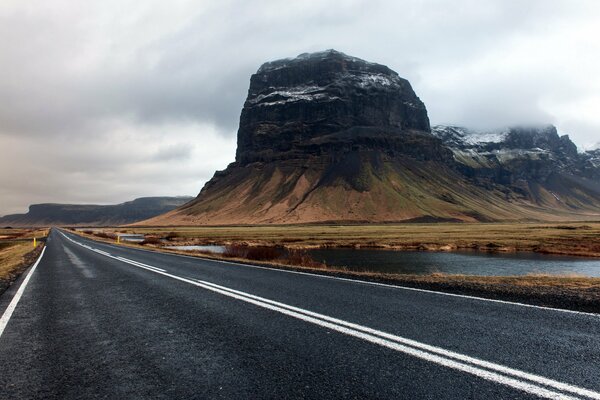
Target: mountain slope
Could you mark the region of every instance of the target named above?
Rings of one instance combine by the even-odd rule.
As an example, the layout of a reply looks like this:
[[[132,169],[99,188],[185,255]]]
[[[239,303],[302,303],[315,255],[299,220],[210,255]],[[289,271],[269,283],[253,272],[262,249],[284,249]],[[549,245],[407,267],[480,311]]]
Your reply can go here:
[[[115,205],[87,205],[65,204],[40,204],[30,205],[28,213],[8,215],[0,218],[0,226],[37,226],[70,225],[102,226],[127,224],[153,217],[170,211],[190,201],[193,197],[146,197]]]
[[[432,221],[451,220],[470,221],[587,219],[600,217],[600,202],[598,157],[591,153],[580,154],[567,136],[558,136],[555,127],[513,128],[497,132],[477,132],[457,127],[430,127],[425,106],[414,92],[409,82],[387,67],[330,50],[264,64],[251,78],[248,96],[241,113],[236,161],[217,173],[205,186],[195,200],[166,214],[140,223],[149,225],[270,223]]]

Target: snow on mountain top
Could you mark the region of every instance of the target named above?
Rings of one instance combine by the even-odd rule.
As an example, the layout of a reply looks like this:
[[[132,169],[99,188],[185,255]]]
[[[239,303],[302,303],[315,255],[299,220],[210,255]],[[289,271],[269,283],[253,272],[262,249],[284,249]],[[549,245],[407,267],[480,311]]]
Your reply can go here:
[[[323,60],[334,58],[343,59],[349,62],[357,63],[372,67],[385,67],[379,64],[366,61],[357,57],[351,56],[339,51],[332,49],[310,53],[303,53],[295,57],[284,58],[264,63],[258,70],[257,73],[263,73],[270,70],[275,70],[287,67],[295,63],[299,63],[308,61]]]
[[[508,134],[508,130],[486,131],[479,132],[470,130],[463,127],[438,125],[433,127],[432,128],[432,133],[436,136],[447,141],[461,142],[461,144],[473,146],[486,143],[500,143],[506,140]]]
[[[370,86],[389,86],[393,85],[394,81],[387,76],[380,74],[362,74],[358,76],[359,82],[358,81],[359,86],[364,88]]]

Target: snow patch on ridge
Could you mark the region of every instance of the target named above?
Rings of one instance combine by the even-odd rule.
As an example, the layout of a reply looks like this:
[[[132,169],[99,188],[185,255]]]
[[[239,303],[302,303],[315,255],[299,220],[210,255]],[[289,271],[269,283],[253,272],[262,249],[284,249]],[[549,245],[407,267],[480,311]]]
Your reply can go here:
[[[266,106],[282,104],[293,102],[302,101],[325,100],[323,99],[333,100],[339,98],[334,96],[330,96],[324,92],[326,88],[314,85],[300,85],[295,87],[290,87],[283,89],[274,90],[266,94],[261,94],[253,98],[248,100],[249,103],[261,106]]]
[[[437,137],[453,145],[472,146],[488,143],[500,143],[506,140],[508,134],[508,130],[490,131],[476,132],[462,127],[438,125],[433,127],[432,128],[432,134]]]
[[[327,100],[329,101],[339,99],[339,97],[331,95],[327,93],[328,89],[331,85],[336,85],[348,79],[357,85],[356,86],[362,89],[375,88],[389,88],[397,85],[397,81],[392,77],[378,73],[362,73],[360,74],[346,74],[342,75],[333,83],[327,86],[309,85],[301,85],[290,87],[272,88],[272,91],[265,94],[260,94],[255,97],[248,100],[248,103],[259,106],[269,106],[278,105],[300,101],[320,101]]]
[[[377,66],[380,64],[369,62],[359,58],[351,56],[339,51],[332,49],[310,53],[303,53],[295,57],[285,58],[265,63],[258,69],[257,73],[260,74],[268,71],[272,71],[288,67],[292,64],[309,60],[323,60],[334,57],[342,58],[347,61],[363,64],[367,66]]]
[[[395,82],[389,77],[382,74],[362,74],[357,76],[358,80],[358,87],[365,88],[373,86],[381,86],[388,87],[394,85]]]

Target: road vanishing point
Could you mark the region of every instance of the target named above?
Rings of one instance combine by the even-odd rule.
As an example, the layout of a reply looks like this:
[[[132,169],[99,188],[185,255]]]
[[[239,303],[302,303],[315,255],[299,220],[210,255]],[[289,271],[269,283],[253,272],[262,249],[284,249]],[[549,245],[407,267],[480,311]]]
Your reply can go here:
[[[600,399],[600,315],[553,309],[270,268],[133,249],[91,240],[54,228],[38,261],[0,299],[0,398],[5,399],[337,399]]]

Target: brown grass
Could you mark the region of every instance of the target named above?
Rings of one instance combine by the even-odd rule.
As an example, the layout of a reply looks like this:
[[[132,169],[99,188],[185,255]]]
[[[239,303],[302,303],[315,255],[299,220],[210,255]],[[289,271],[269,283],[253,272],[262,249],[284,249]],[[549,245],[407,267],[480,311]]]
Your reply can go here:
[[[47,236],[48,230],[18,229],[11,229],[11,234],[7,235],[5,231],[0,229],[2,236],[6,236],[0,242],[0,294],[18,277],[20,273],[27,268],[39,253],[43,247],[42,239]],[[39,240],[36,249],[32,245],[32,240],[35,236]]]
[[[116,240],[117,236],[117,234],[109,232],[100,231],[98,232],[93,232],[94,235],[100,238],[110,239],[112,240]]]
[[[233,245],[227,245],[224,253],[219,256],[225,258],[231,258],[254,261],[268,261],[293,266],[297,266],[315,268],[326,268],[325,264],[317,262],[304,250],[298,249],[292,249],[286,250],[281,248],[262,246],[257,247]]]
[[[334,247],[375,248],[405,250],[439,251],[472,250],[491,252],[517,252],[521,251],[569,255],[600,257],[600,222],[580,222],[555,224],[547,223],[492,223],[486,224],[448,223],[426,224],[376,224],[354,225],[281,225],[155,228],[129,228],[130,233],[149,234],[165,238],[169,236],[179,244],[186,245],[229,244],[253,246],[282,247],[300,249]]]
[[[169,241],[173,241],[180,237],[180,235],[176,232],[169,232],[165,237],[165,239]]]
[[[143,245],[154,245],[159,246],[162,244],[162,240],[156,237],[146,237],[145,239],[138,244]]]

